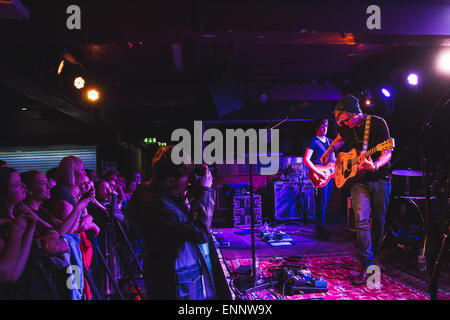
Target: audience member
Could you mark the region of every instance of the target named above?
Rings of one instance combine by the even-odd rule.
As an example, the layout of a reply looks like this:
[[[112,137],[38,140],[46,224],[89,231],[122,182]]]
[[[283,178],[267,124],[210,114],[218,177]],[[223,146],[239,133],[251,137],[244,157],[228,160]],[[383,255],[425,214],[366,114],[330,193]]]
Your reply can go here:
[[[31,300],[42,299],[55,299],[59,298],[57,281],[63,281],[67,278],[66,269],[61,264],[63,254],[69,251],[68,245],[60,236],[50,223],[51,219],[51,215],[47,210],[42,207],[42,203],[50,198],[47,179],[45,175],[38,171],[27,171],[20,176],[25,185],[26,197],[23,203],[35,217],[37,222],[36,230],[34,234],[32,247],[29,259],[21,276],[16,283],[10,290],[9,299]]]
[[[48,181],[48,185],[50,190],[56,185],[56,179],[57,167],[51,169],[46,172],[46,176]]]
[[[126,202],[127,201],[129,201],[134,191],[136,190],[137,186],[137,182],[134,180],[129,180],[127,183],[124,193]]]
[[[92,170],[88,169],[85,170],[90,181],[95,184],[96,183],[97,183],[99,179],[96,172]]]
[[[132,179],[130,179],[136,181],[136,182],[138,186],[141,182],[141,176],[140,172],[134,172],[132,176]]]
[[[142,186],[135,191],[129,203],[129,215],[139,232],[143,236],[145,253],[144,264],[144,278],[149,299],[185,299],[194,300],[213,299],[217,298],[214,286],[213,276],[207,260],[210,254],[207,250],[214,248],[209,234],[214,206],[214,192],[212,188],[212,176],[209,170],[205,169],[203,176],[199,177],[199,196],[191,202],[190,209],[185,204],[184,195],[187,188],[188,177],[192,175],[193,169],[191,165],[174,165],[171,159],[172,146],[159,149],[152,162],[153,177],[150,185]]]
[[[84,166],[82,160],[75,156],[69,156],[62,159],[58,167],[57,174],[57,184],[51,191],[51,198],[52,210],[55,217],[60,223],[57,229],[64,237],[68,243],[71,251],[70,259],[71,265],[76,265],[83,271],[83,263],[88,270],[92,254],[92,244],[86,236],[85,232],[92,232],[94,236],[98,235],[100,231],[99,227],[93,222],[92,216],[86,214],[87,205],[94,199],[93,190],[81,195],[81,186],[85,180],[85,175]],[[76,286],[71,289],[70,293],[72,299],[80,300],[84,294],[89,298],[91,293],[84,277],[80,280],[80,287]]]
[[[38,238],[42,237],[42,248],[46,255],[52,255],[68,251],[69,250],[66,242],[61,239],[58,231],[54,228],[53,224],[58,222],[52,217],[52,213],[42,206],[44,202],[50,199],[50,191],[47,178],[42,172],[33,170],[25,172],[20,176],[26,187],[26,199],[22,202],[29,207],[36,216],[38,223],[38,227],[35,236]]]
[[[123,203],[123,202],[126,198],[122,186],[119,182],[119,180],[117,172],[109,171],[104,175],[104,180],[108,182],[112,192],[112,195],[116,195],[117,197],[117,204],[119,209],[122,209]]]
[[[19,174],[14,168],[2,167],[0,169],[0,298],[4,298],[9,296],[10,283],[15,283],[19,278],[23,271],[30,253],[31,245],[36,225],[36,220],[33,214],[21,203],[25,198],[25,189]]]

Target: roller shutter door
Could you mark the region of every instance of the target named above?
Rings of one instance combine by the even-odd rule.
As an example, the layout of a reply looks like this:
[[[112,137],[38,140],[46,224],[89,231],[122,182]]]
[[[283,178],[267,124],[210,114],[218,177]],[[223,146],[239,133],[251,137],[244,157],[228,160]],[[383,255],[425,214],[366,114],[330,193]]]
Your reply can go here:
[[[97,146],[69,145],[57,145],[59,146],[23,147],[18,147],[0,148],[0,159],[6,161],[8,166],[14,168],[21,173],[30,170],[38,170],[44,173],[53,168],[58,166],[62,158],[68,156],[73,155],[82,159],[85,169],[97,170]]]

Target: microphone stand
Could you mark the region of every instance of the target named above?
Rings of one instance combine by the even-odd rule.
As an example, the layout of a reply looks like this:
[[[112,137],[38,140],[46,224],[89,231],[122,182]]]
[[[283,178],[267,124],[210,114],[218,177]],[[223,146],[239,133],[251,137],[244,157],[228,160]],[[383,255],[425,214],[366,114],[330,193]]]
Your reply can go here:
[[[253,289],[255,289],[256,285],[261,283],[258,277],[258,272],[256,266],[256,255],[255,232],[255,221],[256,219],[254,209],[254,201],[253,182],[252,165],[250,159],[250,153],[249,155],[249,162],[248,166],[249,174],[250,203],[251,223],[251,240],[252,262],[252,266],[251,277],[253,285]],[[288,120],[291,115],[296,109],[295,107],[291,107],[284,111],[280,116],[285,118],[275,125],[271,127],[271,126],[275,119],[272,119],[269,123],[264,129],[269,129],[269,132]]]
[[[138,270],[140,273],[142,279],[144,275],[143,270],[141,266],[134,250],[124,230],[122,225],[118,219],[114,215],[114,209],[117,205],[117,196],[118,195],[114,194],[111,201],[109,211],[106,212],[111,223],[116,226],[119,231],[120,236],[121,235],[127,246],[126,246],[135,263]],[[127,264],[126,270],[139,296],[143,299],[143,296],[139,286],[133,276],[131,270],[130,272],[129,267]],[[115,245],[118,250],[119,254],[124,261],[128,260],[123,258],[123,254],[118,243],[114,242],[114,240],[110,235],[110,239]]]

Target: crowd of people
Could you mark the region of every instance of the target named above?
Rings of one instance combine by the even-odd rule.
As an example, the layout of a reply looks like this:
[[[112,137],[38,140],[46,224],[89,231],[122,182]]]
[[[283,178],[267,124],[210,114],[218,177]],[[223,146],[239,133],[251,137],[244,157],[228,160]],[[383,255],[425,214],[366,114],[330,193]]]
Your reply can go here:
[[[134,281],[140,277],[139,255],[142,250],[141,238],[130,223],[127,214],[127,206],[132,194],[141,183],[141,174],[136,172],[127,177],[118,172],[106,171],[100,173],[90,170],[85,170],[82,160],[74,155],[62,159],[57,167],[46,172],[30,171],[20,173],[3,161],[0,162],[0,299],[59,299],[80,300],[105,299],[117,297],[127,298],[126,287],[131,287],[124,280]],[[142,298],[136,285],[133,290],[127,290],[136,298]]]
[[[126,177],[115,171],[97,172],[85,169],[82,160],[74,155],[62,158],[58,167],[45,172],[31,171],[20,173],[2,161],[0,171],[0,299],[54,299],[73,300],[118,299],[186,300],[225,299],[229,297],[217,254],[211,234],[211,226],[215,203],[212,174],[206,165],[202,167],[173,163],[170,156],[173,146],[158,149],[152,162],[152,178],[145,182],[141,181],[141,174],[136,172]]]

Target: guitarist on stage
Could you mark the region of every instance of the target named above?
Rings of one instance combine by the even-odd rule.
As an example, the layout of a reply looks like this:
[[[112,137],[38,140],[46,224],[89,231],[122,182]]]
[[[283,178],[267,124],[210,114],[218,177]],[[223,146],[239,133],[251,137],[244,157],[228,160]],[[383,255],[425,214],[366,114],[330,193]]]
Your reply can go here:
[[[361,273],[351,282],[355,285],[361,285],[366,283],[368,275],[366,271],[368,267],[379,263],[377,258],[383,236],[386,213],[388,206],[391,188],[390,182],[387,178],[389,162],[391,158],[391,150],[384,151],[376,158],[359,157],[359,163],[366,171],[365,176],[351,187],[352,207],[355,214],[356,239],[358,250],[358,258],[362,265]],[[363,114],[360,108],[358,99],[352,95],[347,95],[337,103],[334,113],[338,126],[338,135],[334,140],[321,158],[322,163],[326,164],[331,153],[336,151],[345,143],[349,149],[354,148],[361,152],[364,140],[367,115]],[[384,119],[371,115],[370,127],[367,150],[390,138],[389,129]],[[369,218],[372,218],[372,228],[369,227]]]
[[[315,165],[321,165],[320,160],[324,153],[329,147],[331,143],[331,139],[327,138],[326,135],[328,127],[328,121],[326,118],[316,121],[314,128],[316,131],[316,136],[311,139],[310,146],[306,149],[304,157],[305,164],[321,179],[326,179],[326,177],[317,169]],[[326,240],[328,239],[329,231],[324,227],[325,223],[325,215],[330,198],[333,183],[328,182],[326,186],[320,188],[316,188],[315,197],[315,211],[317,219],[316,224],[316,230],[320,238]],[[331,162],[335,162],[335,156],[333,151],[326,160]]]

